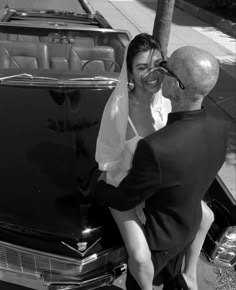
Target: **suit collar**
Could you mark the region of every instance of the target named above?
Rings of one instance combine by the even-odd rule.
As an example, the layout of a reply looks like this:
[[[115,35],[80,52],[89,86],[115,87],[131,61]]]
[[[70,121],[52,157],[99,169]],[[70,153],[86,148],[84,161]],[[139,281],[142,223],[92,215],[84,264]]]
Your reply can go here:
[[[203,118],[205,116],[206,112],[204,108],[200,108],[202,109],[191,111],[183,111],[171,113],[170,112],[168,116],[168,120],[167,124],[174,122],[178,120],[194,120]]]

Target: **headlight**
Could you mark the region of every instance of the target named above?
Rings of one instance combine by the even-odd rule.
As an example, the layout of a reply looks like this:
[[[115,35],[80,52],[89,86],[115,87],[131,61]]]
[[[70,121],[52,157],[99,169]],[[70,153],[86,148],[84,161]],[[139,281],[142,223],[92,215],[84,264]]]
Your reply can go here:
[[[212,255],[212,260],[217,263],[222,265],[223,266],[234,266],[236,263],[236,226],[231,226],[233,227],[228,227],[222,235],[216,244],[216,247]]]

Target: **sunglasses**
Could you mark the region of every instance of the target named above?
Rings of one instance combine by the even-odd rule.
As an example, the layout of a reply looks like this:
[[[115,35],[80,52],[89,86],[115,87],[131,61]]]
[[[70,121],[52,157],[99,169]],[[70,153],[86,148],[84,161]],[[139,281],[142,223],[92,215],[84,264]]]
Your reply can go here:
[[[167,68],[167,61],[161,61],[159,62],[148,70],[148,72],[144,75],[143,79],[146,81],[155,80],[155,78],[157,78],[159,73],[175,78],[178,82],[180,88],[183,90],[185,89],[185,87],[179,78],[172,72]]]

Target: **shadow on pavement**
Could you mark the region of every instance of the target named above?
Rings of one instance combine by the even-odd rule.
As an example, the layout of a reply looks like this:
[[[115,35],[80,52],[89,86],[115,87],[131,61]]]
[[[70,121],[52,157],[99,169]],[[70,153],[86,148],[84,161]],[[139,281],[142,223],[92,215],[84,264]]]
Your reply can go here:
[[[188,1],[184,1],[199,7],[200,8],[202,8],[220,17],[222,17],[233,22],[234,23],[236,23],[236,4],[233,5],[229,7],[223,8],[221,7],[213,9],[208,5],[206,0],[192,0]],[[153,0],[154,1],[150,1],[136,0],[139,2],[144,6],[155,11],[156,9],[156,7],[157,1]],[[179,25],[188,25],[188,24],[183,22],[184,20],[183,18],[179,23],[178,19],[173,19],[173,22]],[[175,6],[176,8],[176,3]]]

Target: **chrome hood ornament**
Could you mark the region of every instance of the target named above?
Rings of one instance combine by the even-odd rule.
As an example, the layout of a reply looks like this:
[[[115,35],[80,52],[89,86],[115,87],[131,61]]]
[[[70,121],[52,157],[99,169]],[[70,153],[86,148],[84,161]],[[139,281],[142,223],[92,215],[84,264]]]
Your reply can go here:
[[[60,242],[64,245],[71,250],[75,252],[81,256],[82,257],[83,257],[87,254],[89,250],[93,248],[102,238],[101,237],[99,238],[89,247],[87,247],[88,242],[80,242],[76,244],[77,248],[77,249],[73,247],[62,241]]]
[[[75,245],[77,245],[77,249],[79,252],[83,252],[86,251],[87,247],[88,242],[87,244],[87,242],[80,242]]]

